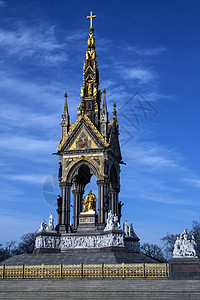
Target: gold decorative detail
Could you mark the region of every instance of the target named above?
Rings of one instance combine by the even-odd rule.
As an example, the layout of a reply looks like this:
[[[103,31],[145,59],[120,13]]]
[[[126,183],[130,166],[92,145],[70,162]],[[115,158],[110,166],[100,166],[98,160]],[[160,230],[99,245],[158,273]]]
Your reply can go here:
[[[63,177],[63,181],[65,181],[69,172],[69,171],[74,165],[75,164],[82,160],[85,160],[89,162],[97,169],[100,180],[101,178],[102,180],[103,176],[100,171],[100,169],[96,162],[95,161],[85,157],[82,155],[81,157],[74,161],[74,164],[69,166],[66,170],[65,172],[65,176]]]
[[[83,116],[85,119],[89,124],[92,128],[96,134],[100,139],[103,143],[105,147],[109,147],[109,143],[107,143],[107,142],[101,134],[96,127],[92,122],[87,115],[85,115]],[[60,142],[57,149],[59,151],[65,143],[66,142],[68,138],[71,134],[74,129],[78,124],[82,117],[82,116],[78,116],[78,117],[75,123],[70,126],[70,130],[69,131],[66,135]],[[82,112],[84,115],[83,109]]]
[[[90,19],[90,28],[93,28],[92,23],[92,19],[97,17],[95,16],[97,15],[93,15],[91,10],[90,15],[91,16],[87,16],[87,19]]]
[[[83,149],[94,149],[99,147],[96,144],[90,137],[86,132],[85,130],[82,130],[73,143],[70,147],[69,150],[73,150],[78,149],[78,150]]]
[[[96,198],[94,194],[93,195],[91,190],[90,190],[88,195],[82,200],[82,204],[84,205],[84,212],[92,211],[96,211]]]
[[[75,265],[46,265],[20,266],[8,266],[6,265],[0,266],[0,278],[5,279],[32,279],[55,278],[86,278],[90,277],[97,278],[99,277],[104,278],[138,278],[142,277],[153,278],[168,278],[169,274],[169,264],[151,264],[147,263],[141,264],[127,264],[123,263],[121,264],[103,264],[85,265],[81,264]]]
[[[92,95],[93,93],[93,87],[92,82],[89,82],[88,85],[88,95]]]
[[[116,110],[116,103],[114,102],[113,108],[114,106],[113,115],[113,120],[116,120],[117,116],[116,118],[117,111]]]
[[[109,145],[106,140],[105,140],[101,134],[97,129],[96,127],[92,122],[87,115],[84,115],[85,120],[86,120],[95,132],[97,135],[99,137],[106,147],[109,147]]]
[[[93,70],[91,66],[88,66],[85,72],[85,73],[89,73],[88,72],[90,69],[93,73]],[[87,53],[90,53],[90,51],[87,51]]]
[[[94,86],[93,93],[95,96],[97,93],[97,88],[98,87]]]
[[[85,107],[84,101],[82,99],[81,104],[82,117],[84,115]]]
[[[84,88],[81,84],[81,89],[80,96],[83,97],[84,97]]]
[[[86,223],[95,223],[95,217],[89,217],[85,218],[81,217],[79,219],[79,224]]]

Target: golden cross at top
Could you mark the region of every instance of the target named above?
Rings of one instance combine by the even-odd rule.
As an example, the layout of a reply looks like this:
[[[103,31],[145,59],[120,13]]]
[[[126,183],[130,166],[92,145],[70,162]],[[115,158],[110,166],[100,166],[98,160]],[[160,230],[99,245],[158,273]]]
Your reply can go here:
[[[90,13],[90,16],[87,16],[88,19],[90,19],[90,28],[93,28],[92,23],[92,19],[97,17],[95,16],[97,15],[92,15],[92,10]]]

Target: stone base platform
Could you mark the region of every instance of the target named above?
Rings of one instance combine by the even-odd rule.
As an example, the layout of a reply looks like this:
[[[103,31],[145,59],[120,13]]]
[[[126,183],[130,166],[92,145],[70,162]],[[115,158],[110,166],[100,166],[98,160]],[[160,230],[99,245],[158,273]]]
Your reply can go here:
[[[131,253],[109,252],[101,252],[82,253],[72,252],[70,253],[51,253],[29,254],[25,254],[14,256],[4,261],[0,262],[2,264],[13,266],[18,265],[42,265],[40,264],[49,265],[55,265],[64,264],[68,265],[73,264],[102,264],[100,263],[109,264],[120,264],[123,262],[128,264],[135,263],[157,263],[159,262],[141,253]]]
[[[200,261],[198,257],[195,258],[191,257],[184,257],[182,258],[174,258],[170,260],[169,265],[169,269],[170,279],[200,279]]]

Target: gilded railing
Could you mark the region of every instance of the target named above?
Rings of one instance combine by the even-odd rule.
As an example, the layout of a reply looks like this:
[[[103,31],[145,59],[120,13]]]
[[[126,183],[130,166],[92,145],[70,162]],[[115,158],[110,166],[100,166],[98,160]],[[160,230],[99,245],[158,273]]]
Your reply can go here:
[[[24,265],[20,266],[0,266],[0,278],[5,279],[36,279],[51,278],[86,278],[90,277],[101,278],[123,278],[156,277],[160,277],[167,278],[169,273],[169,268],[168,264],[127,264],[123,263],[121,264],[105,264],[85,265],[81,264],[77,265],[38,265],[28,266]]]

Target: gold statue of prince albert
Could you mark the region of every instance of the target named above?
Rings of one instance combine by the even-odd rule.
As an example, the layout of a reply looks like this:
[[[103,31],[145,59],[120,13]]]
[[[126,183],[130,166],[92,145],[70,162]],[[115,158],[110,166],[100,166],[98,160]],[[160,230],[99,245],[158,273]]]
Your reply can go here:
[[[84,205],[84,212],[92,211],[96,211],[96,198],[94,194],[93,195],[91,190],[89,190],[89,194],[82,200],[82,204]]]

